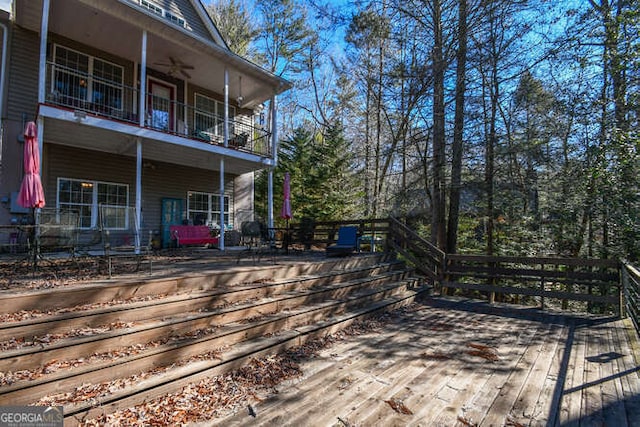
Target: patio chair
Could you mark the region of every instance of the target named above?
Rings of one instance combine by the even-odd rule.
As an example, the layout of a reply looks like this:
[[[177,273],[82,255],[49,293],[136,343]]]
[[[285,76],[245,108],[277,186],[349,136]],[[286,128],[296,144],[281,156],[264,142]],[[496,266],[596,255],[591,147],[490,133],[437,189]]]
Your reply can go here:
[[[326,252],[327,256],[346,256],[356,251],[358,244],[358,226],[341,226],[338,231],[338,238],[336,243],[331,245],[326,248]]]
[[[254,262],[259,261],[262,255],[265,254],[271,253],[275,264],[275,249],[273,243],[273,239],[269,236],[269,231],[265,225],[257,221],[246,221],[241,223],[241,244],[247,248],[239,253],[236,263],[239,263],[243,254],[248,254],[253,258]]]
[[[151,250],[152,232],[150,229],[148,234],[137,228],[136,213],[135,208],[131,207],[127,207],[123,208],[104,205],[100,205],[100,230],[102,237],[104,256],[106,260],[109,278],[112,278],[112,261],[116,258],[124,258],[135,259],[136,263],[136,271],[138,271],[143,260],[147,258],[149,265],[149,275],[152,271],[152,263]]]

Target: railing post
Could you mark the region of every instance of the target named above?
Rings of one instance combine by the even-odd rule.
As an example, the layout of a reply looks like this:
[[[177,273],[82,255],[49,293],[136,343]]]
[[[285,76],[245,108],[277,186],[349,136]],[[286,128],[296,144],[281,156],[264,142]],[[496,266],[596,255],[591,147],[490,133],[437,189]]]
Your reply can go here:
[[[619,303],[620,307],[619,310],[620,318],[624,318],[627,317],[626,308],[625,306],[626,302],[626,296],[628,291],[629,283],[629,273],[626,266],[626,262],[621,262],[619,267],[620,269],[620,276],[621,282],[618,290],[619,296]]]
[[[496,263],[497,262],[491,261],[489,263],[490,270],[489,285],[492,287],[496,286],[496,279],[495,275]],[[495,302],[495,298],[496,294],[494,290],[489,291],[489,303],[492,304]]]
[[[541,273],[544,271],[545,264],[541,263],[540,285],[541,299],[541,310],[544,310],[545,304],[545,281],[544,274]]]

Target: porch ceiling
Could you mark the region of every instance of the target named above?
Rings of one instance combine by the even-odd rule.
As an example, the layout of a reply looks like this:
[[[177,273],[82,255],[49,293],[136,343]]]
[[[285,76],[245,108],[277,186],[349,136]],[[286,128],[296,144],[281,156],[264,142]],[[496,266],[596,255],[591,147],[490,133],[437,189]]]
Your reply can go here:
[[[70,39],[75,40],[137,63],[141,61],[142,31],[147,29],[147,67],[167,71],[154,63],[166,63],[170,56],[194,67],[189,73],[191,77],[187,82],[224,94],[224,68],[229,70],[229,98],[235,101],[242,91],[243,100],[242,107],[255,108],[273,96],[288,89],[291,85],[287,81],[263,70],[254,64],[232,53],[225,47],[199,37],[170,23],[164,19],[142,9],[126,0],[55,0],[50,2],[49,31]],[[19,25],[39,33],[41,25],[42,0],[16,0],[15,19]],[[240,89],[240,76],[242,84]]]
[[[220,159],[225,158],[225,172],[238,175],[263,168],[258,156],[245,155],[244,158],[234,157],[235,150],[221,147],[202,142],[186,140],[186,144],[181,142],[182,138],[169,135],[168,138],[175,138],[175,144],[152,138],[148,139],[141,135],[142,145],[142,159],[147,160],[176,164],[208,170],[218,171],[220,167]],[[134,160],[136,156],[136,136],[108,129],[104,129],[68,121],[45,118],[43,142],[132,157]],[[161,132],[149,131],[167,139]],[[225,150],[230,155],[225,155]],[[73,134],[73,138],[68,137]],[[254,161],[250,160],[254,156]]]

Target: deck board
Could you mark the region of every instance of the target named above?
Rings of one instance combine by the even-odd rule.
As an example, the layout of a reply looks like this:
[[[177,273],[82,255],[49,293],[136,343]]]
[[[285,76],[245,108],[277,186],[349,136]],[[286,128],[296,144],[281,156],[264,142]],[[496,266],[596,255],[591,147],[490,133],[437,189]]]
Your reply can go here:
[[[510,425],[578,427],[595,425],[640,426],[640,368],[637,341],[630,340],[628,323],[622,320],[589,318],[547,313],[523,308],[450,298],[430,298],[387,323],[383,330],[351,338],[323,351],[315,358],[302,364],[305,375],[301,380],[278,386],[278,393],[261,402],[255,402],[256,417],[250,417],[244,410],[206,424],[225,425],[369,426],[431,426]],[[486,345],[499,356],[494,362],[469,353],[471,343]],[[412,414],[398,414],[385,401],[393,398],[403,402]]]

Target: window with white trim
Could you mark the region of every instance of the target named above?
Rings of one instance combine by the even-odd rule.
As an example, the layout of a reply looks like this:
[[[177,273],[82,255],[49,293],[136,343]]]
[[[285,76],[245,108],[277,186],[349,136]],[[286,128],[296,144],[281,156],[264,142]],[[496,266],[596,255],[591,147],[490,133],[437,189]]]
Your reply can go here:
[[[124,71],[123,67],[103,60],[59,45],[54,45],[53,66],[51,80],[51,91],[55,98],[67,105],[82,106],[90,102],[94,107],[105,108],[112,110],[122,110]]]
[[[165,11],[164,16],[169,21],[182,27],[186,26],[184,19],[181,18],[169,11]]]
[[[211,226],[215,225],[220,226],[220,194],[191,191],[187,193],[187,211],[188,219],[195,224],[203,224]],[[224,220],[226,229],[233,227],[233,219],[230,214],[231,210],[231,199],[229,195],[224,195]]]
[[[195,107],[194,112],[194,123],[195,135],[207,139],[212,139],[212,137],[217,137],[221,138],[223,136],[224,116],[224,103],[196,92],[194,102]],[[229,116],[231,120],[235,116],[235,107],[229,106]],[[229,123],[229,132],[231,136],[234,133],[233,122]]]
[[[144,0],[140,0],[140,5],[149,10],[161,16],[163,11],[160,7],[148,1]]]
[[[102,205],[109,219],[107,229],[129,229],[129,221],[127,208],[129,199],[129,186],[125,184],[113,183],[89,180],[84,180],[65,178],[58,178],[58,192],[57,197],[59,209],[79,212],[80,228],[87,229],[98,227],[99,214],[98,206]]]
[[[144,8],[158,15],[163,17],[169,21],[186,29],[186,23],[183,18],[168,10],[164,9],[157,4],[151,1],[147,0],[139,0],[139,4]]]

